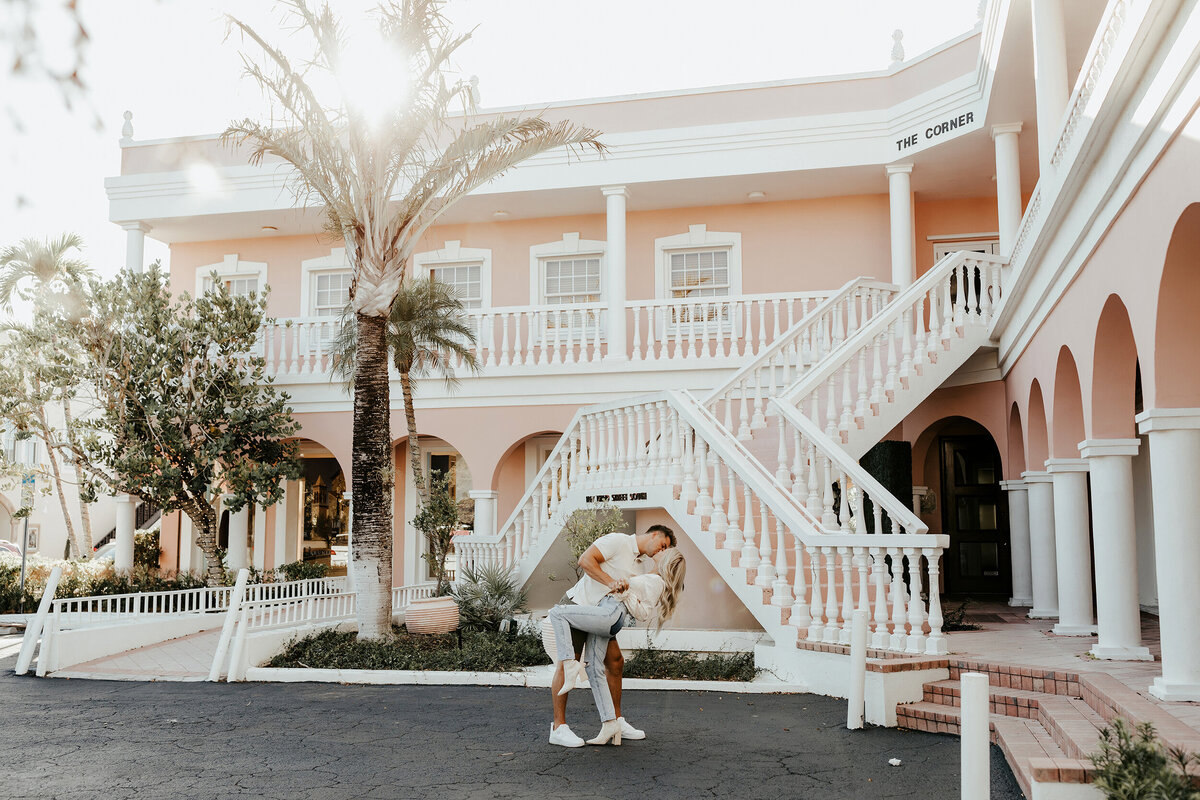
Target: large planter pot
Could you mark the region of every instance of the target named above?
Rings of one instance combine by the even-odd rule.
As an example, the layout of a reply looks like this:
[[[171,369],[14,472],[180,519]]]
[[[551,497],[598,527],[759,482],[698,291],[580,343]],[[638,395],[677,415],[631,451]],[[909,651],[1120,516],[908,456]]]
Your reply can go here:
[[[548,655],[556,665],[558,664],[556,645],[556,638],[554,630],[548,617],[542,619],[541,632],[541,639],[545,650]],[[576,683],[575,688],[587,688],[589,684],[586,677],[581,677]]]
[[[409,633],[426,634],[442,634],[456,630],[459,625],[459,611],[457,603],[450,597],[436,597],[412,600],[405,611],[405,626]]]

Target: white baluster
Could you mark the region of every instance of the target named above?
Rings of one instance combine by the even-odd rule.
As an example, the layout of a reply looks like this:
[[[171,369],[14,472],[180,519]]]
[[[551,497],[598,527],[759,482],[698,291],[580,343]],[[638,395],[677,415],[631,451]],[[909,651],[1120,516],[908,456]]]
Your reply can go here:
[[[826,579],[828,590],[825,602],[825,612],[826,622],[823,640],[828,643],[838,643],[840,639],[840,626],[838,622],[839,611],[836,588],[836,574],[835,547],[822,547],[825,558]],[[843,587],[844,592],[849,587]]]
[[[755,584],[767,589],[773,585],[776,575],[772,555],[772,534],[770,526],[770,516],[767,504],[760,499],[759,504],[761,516],[760,522],[761,524],[759,538],[759,562]]]
[[[927,341],[924,317],[925,298],[923,297],[914,305],[915,315],[915,322],[913,326],[915,334],[913,361],[913,369],[918,375],[922,373],[927,356]]]
[[[878,649],[887,649],[889,640],[888,621],[888,603],[886,587],[887,569],[883,556],[883,550],[874,546],[870,551],[872,562],[872,576],[875,590],[874,625],[874,631],[871,641],[871,647]]]
[[[764,300],[761,299],[757,301],[759,318],[757,346],[755,355],[760,354],[767,345],[765,320],[766,304]]]
[[[709,523],[708,530],[715,535],[725,534],[729,527],[728,518],[725,509],[725,500],[723,483],[721,471],[722,463],[721,458],[714,459],[713,470],[712,493],[711,501],[712,505],[711,519]]]
[[[838,422],[838,430],[841,436],[841,441],[848,441],[849,434],[854,424],[854,400],[851,383],[852,359],[848,359],[843,366],[842,377],[841,407]]]
[[[728,526],[725,532],[724,549],[734,552],[739,552],[744,543],[744,539],[739,526],[740,516],[734,471],[732,467],[728,470],[728,486],[729,494],[727,518]]]
[[[752,571],[756,570],[759,564],[759,552],[756,544],[755,517],[753,502],[753,496],[748,485],[744,485],[744,491],[745,511],[743,535],[744,540],[738,565],[746,570],[748,581]]]
[[[813,642],[822,641],[824,637],[824,626],[823,622],[824,608],[822,593],[822,575],[821,566],[822,548],[814,547],[809,550],[812,593],[810,608],[811,619],[808,631],[808,640]]]
[[[888,402],[894,402],[897,385],[898,367],[896,355],[896,323],[892,322],[888,327],[884,339],[887,350],[887,371],[884,384],[885,394]]]
[[[631,361],[642,361],[641,342],[641,317],[640,310],[636,307],[632,308],[633,326],[633,335]]]
[[[744,378],[739,382],[739,386],[741,397],[741,401],[739,413],[739,424],[737,438],[742,441],[749,441],[752,437],[749,419],[749,396],[748,381]]]
[[[905,653],[924,653],[925,636],[923,632],[924,614],[923,602],[921,598],[921,555],[919,550],[912,548],[906,548],[905,552],[908,558],[909,572],[908,620],[910,633],[906,642]]]
[[[683,447],[683,456],[682,460],[683,472],[683,481],[680,499],[687,504],[694,501],[698,498],[698,488],[696,471],[697,467],[695,455],[695,441],[690,427],[684,423],[681,427]]]
[[[787,552],[785,538],[787,534],[786,527],[778,517],[773,517],[776,533],[775,562],[775,578],[772,584],[772,605],[783,607],[791,606],[793,601],[791,586],[788,581]]]
[[[951,287],[957,273],[957,268],[948,273],[943,282],[942,322],[943,320],[942,336],[943,342],[948,343],[954,337],[955,329],[958,324],[957,313],[951,299]],[[959,300],[961,304],[962,298],[960,293]]]
[[[810,625],[811,620],[807,598],[807,589],[805,577],[806,572],[804,562],[804,546],[799,538],[793,537],[794,543],[793,594],[794,598],[788,624],[800,630],[806,629]]]
[[[682,441],[681,421],[678,414],[674,409],[669,409],[670,418],[666,429],[671,438],[670,460],[667,481],[674,491],[678,486],[682,495],[683,474]]]
[[[838,547],[843,587],[842,592],[841,614],[842,622],[838,640],[840,644],[850,644],[851,627],[850,623],[853,617],[854,606],[853,599],[853,548],[845,547]]]
[[[942,631],[943,617],[940,602],[939,561],[941,553],[940,548],[927,548],[923,550],[928,567],[929,584],[929,606],[928,623],[930,630],[926,643],[925,652],[930,655],[943,655],[947,653],[947,643]]]
[[[710,489],[709,470],[706,455],[706,443],[698,434],[695,439],[695,455],[697,478],[697,496],[695,514],[700,517],[702,528],[706,527],[705,522],[711,516],[713,505]]]
[[[891,560],[891,596],[892,606],[891,613],[892,633],[890,637],[888,649],[898,652],[903,652],[905,648],[907,619],[906,602],[906,590],[903,576],[904,568],[903,553],[900,548],[889,548],[888,553]]]
[[[912,330],[912,318],[909,310],[905,310],[901,315],[900,323],[902,331],[901,344],[901,359],[899,373],[900,385],[904,388],[908,388],[913,365]]]
[[[787,432],[784,425],[784,419],[781,415],[775,419],[778,443],[776,456],[777,460],[777,469],[775,475],[776,479],[786,490],[790,491],[792,487],[792,474],[789,468],[787,446]]]

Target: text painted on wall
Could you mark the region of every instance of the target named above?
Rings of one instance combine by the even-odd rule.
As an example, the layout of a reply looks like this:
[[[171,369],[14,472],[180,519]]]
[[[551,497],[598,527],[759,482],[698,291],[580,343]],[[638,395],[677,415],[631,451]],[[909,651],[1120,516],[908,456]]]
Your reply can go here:
[[[974,120],[974,112],[967,112],[954,118],[936,123],[925,128],[923,134],[924,140],[933,140],[959,128],[972,124]],[[896,141],[898,151],[903,151],[915,146],[922,138],[922,134],[919,130]]]

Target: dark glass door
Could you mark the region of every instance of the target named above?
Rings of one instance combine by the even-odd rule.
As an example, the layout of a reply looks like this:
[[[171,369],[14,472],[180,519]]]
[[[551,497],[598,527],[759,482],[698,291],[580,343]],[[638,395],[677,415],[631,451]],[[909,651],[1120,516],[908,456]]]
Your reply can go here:
[[[949,548],[944,561],[946,594],[954,595],[1008,597],[1011,593],[1011,569],[1007,507],[999,482],[1001,478],[999,454],[989,435],[941,437],[943,532],[949,536]]]

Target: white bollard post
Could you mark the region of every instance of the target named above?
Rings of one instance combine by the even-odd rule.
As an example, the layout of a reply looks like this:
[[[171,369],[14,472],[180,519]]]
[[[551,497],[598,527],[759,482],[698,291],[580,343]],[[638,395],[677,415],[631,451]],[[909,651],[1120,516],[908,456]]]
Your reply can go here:
[[[963,673],[960,678],[961,690],[961,800],[987,800],[990,796],[990,713],[989,684],[987,675],[979,673]]]
[[[855,730],[864,728],[865,710],[865,679],[868,624],[866,611],[862,608],[854,611],[852,617],[850,655],[851,662],[849,680],[847,716],[847,729]],[[850,591],[848,585],[845,591]]]

